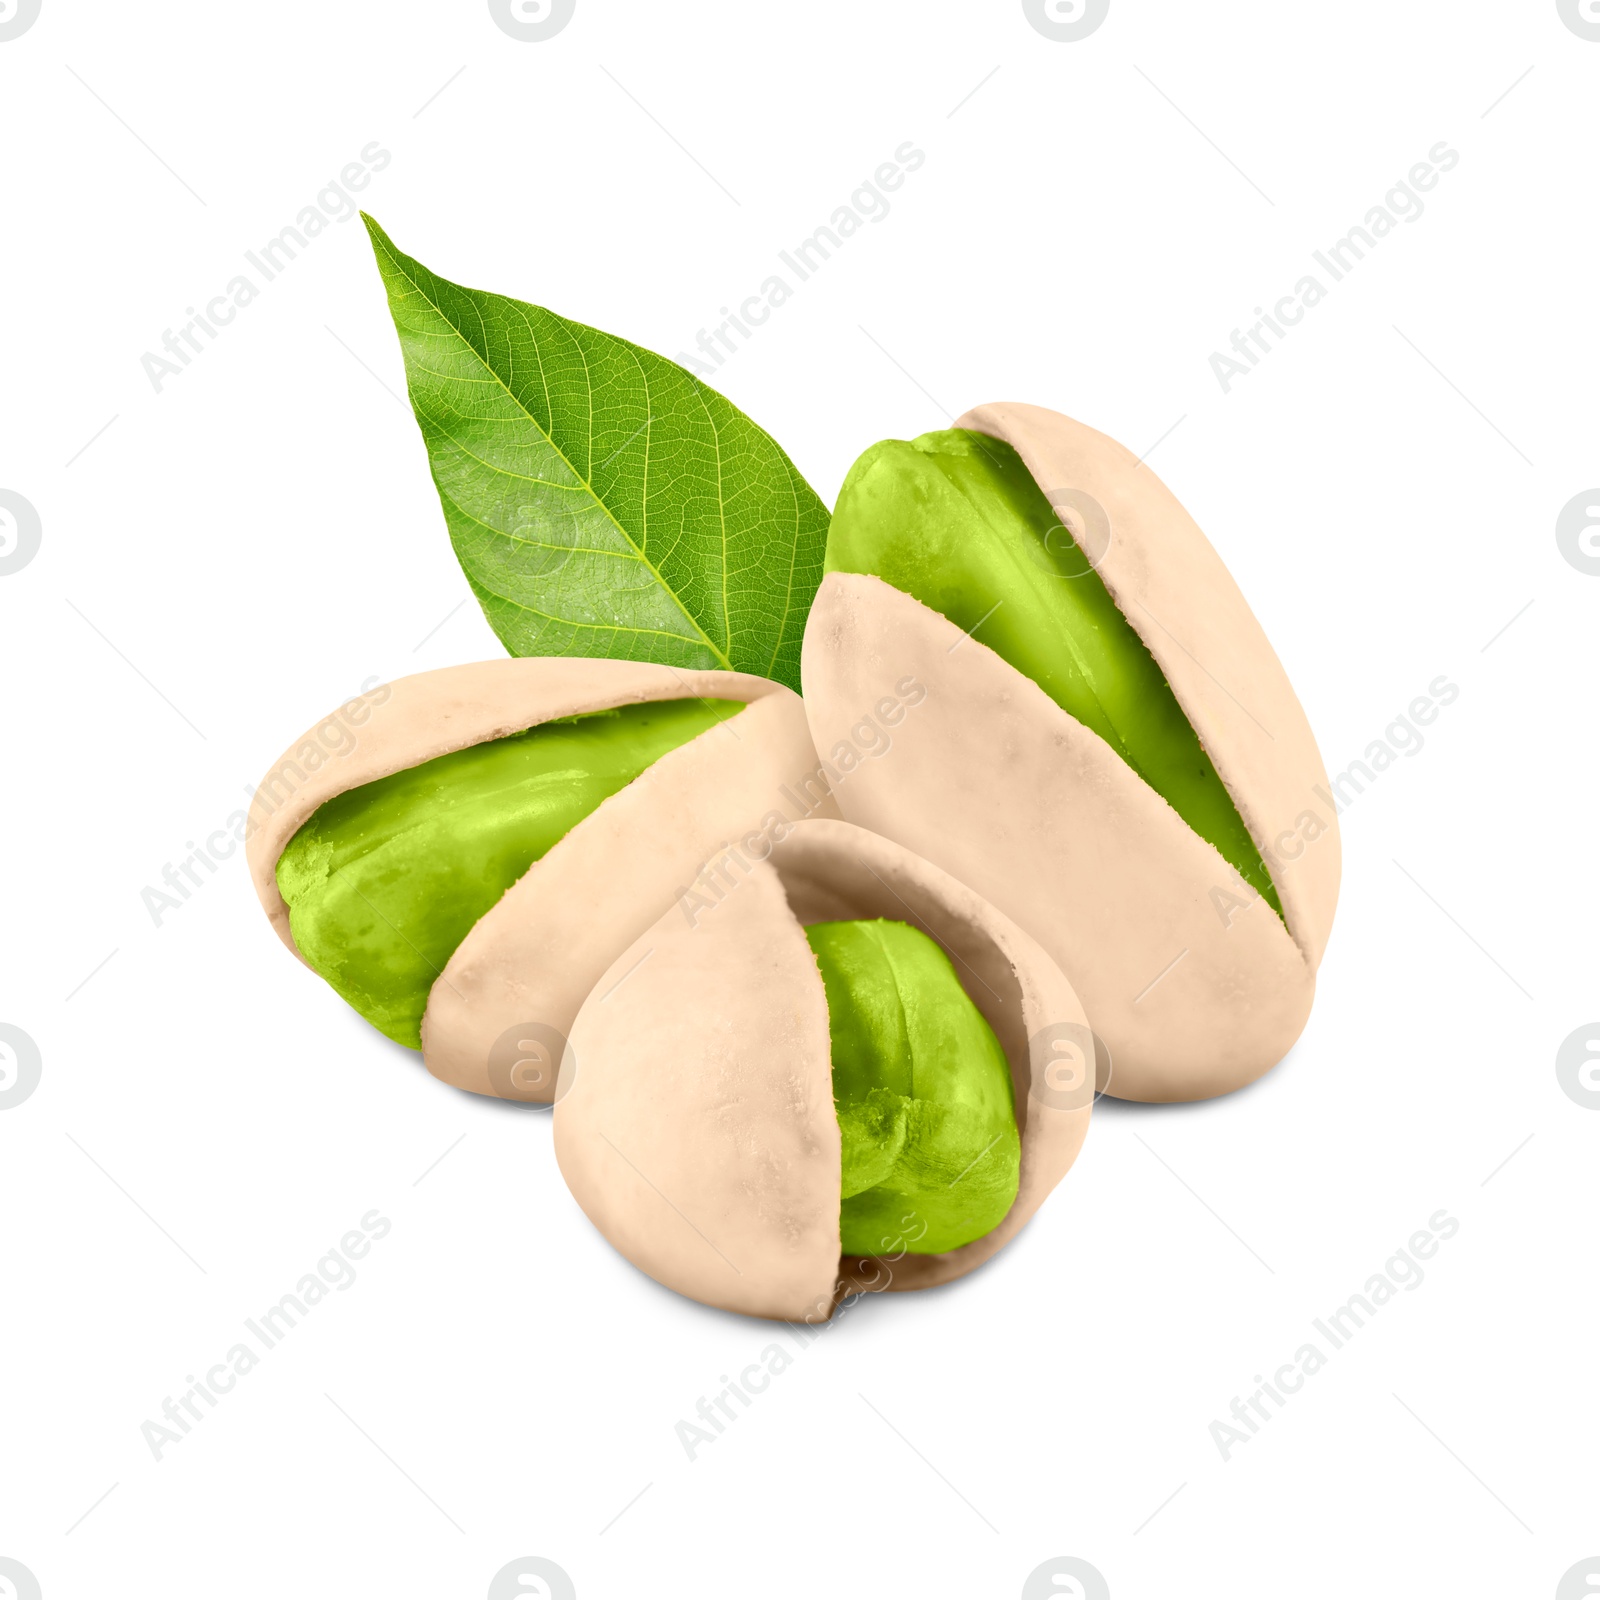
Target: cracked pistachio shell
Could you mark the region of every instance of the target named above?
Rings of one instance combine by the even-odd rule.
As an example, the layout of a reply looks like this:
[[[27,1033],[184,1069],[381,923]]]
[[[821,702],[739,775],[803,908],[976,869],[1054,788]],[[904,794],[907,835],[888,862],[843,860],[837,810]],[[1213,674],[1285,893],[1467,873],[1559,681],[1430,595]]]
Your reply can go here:
[[[580,1206],[615,1248],[655,1280],[691,1298],[732,1311],[787,1320],[824,1321],[850,1292],[931,1287],[970,1272],[1015,1235],[1070,1167],[1086,1133],[1093,1091],[1093,1040],[1073,988],[1035,941],[963,884],[891,841],[838,821],[807,821],[794,826],[765,859],[734,867],[722,899],[705,908],[674,904],[616,960],[584,1004],[573,1026],[553,1116],[554,1147],[564,1178]],[[823,981],[802,929],[813,922],[878,917],[907,921],[939,941],[1010,1061],[1022,1148],[1017,1201],[991,1233],[943,1255],[840,1256],[841,1137],[834,1107],[828,1013]]]
[[[431,988],[421,1030],[424,1063],[436,1077],[457,1087],[500,1098],[549,1103],[564,1042],[581,1002],[618,951],[630,943],[729,840],[739,838],[776,810],[791,818],[797,809],[780,791],[815,776],[817,765],[799,696],[757,676],[603,659],[521,658],[458,666],[403,678],[347,704],[292,745],[262,780],[251,806],[247,855],[258,896],[282,942],[298,956],[274,870],[288,841],[321,804],[339,794],[442,755],[556,719],[630,704],[697,697],[747,702],[745,710],[664,755],[575,826],[526,872],[468,934]],[[837,815],[825,798],[814,814]]]
[[[1198,526],[1155,474],[1115,441],[1067,417],[1038,407],[1004,402],[972,410],[956,424],[1009,442],[1058,511],[1091,501],[1104,511],[1097,575],[1159,665],[1264,858],[1285,911],[1282,919],[1099,737],[1065,712],[1033,682],[939,614],[873,576],[829,572],[808,619],[801,669],[815,746],[825,757],[906,673],[926,684],[927,696],[892,731],[888,748],[834,782],[843,816],[905,844],[970,885],[1031,933],[1069,975],[1110,1055],[1101,1084],[1112,1096],[1139,1101],[1187,1101],[1222,1094],[1252,1081],[1283,1057],[1305,1026],[1341,876],[1338,827],[1317,745],[1284,670],[1234,581]]]

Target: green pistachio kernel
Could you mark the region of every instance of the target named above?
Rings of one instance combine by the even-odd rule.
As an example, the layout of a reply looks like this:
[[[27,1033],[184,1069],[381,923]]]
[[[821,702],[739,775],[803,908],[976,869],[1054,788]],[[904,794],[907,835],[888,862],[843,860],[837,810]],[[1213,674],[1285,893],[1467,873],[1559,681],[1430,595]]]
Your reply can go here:
[[[804,930],[822,974],[828,1008],[834,1095],[842,1142],[841,1247],[849,1255],[934,1254],[959,1247],[990,1232],[1011,1208],[1019,1187],[1020,1145],[1009,1062],[987,1022],[962,987],[948,956],[930,937],[900,921],[877,920],[819,923]]]
[[[345,792],[324,803],[296,832],[276,866],[278,887],[289,907],[291,931],[300,954],[349,1004],[390,1039],[420,1049],[420,1024],[432,984],[468,933],[529,868],[608,797],[625,787],[663,755],[745,708],[743,701],[675,700],[631,705],[543,723],[523,732],[468,747]]]

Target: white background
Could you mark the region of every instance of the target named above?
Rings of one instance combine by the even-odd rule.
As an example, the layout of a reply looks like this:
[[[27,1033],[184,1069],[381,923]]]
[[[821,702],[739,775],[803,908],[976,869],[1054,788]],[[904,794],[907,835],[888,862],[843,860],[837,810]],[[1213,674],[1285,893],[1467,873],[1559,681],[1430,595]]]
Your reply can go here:
[[[1600,48],[1564,26],[1553,0],[1445,5],[1114,2],[1092,38],[1052,43],[1010,1],[808,7],[586,0],[552,41],[515,42],[482,5],[132,6],[46,0],[36,25],[0,47],[4,211],[0,482],[39,510],[41,553],[0,584],[6,739],[2,1020],[38,1042],[42,1084],[0,1119],[0,1555],[27,1565],[46,1596],[484,1595],[496,1570],[527,1553],[560,1563],[581,1595],[1017,1594],[1040,1562],[1072,1554],[1131,1596],[1554,1595],[1566,1569],[1597,1552],[1595,1164],[1600,1115],[1563,1094],[1553,1066],[1561,1039],[1596,1018],[1593,660],[1600,580],[1563,561],[1553,531],[1561,507],[1597,482],[1595,124]],[[712,381],[778,437],[827,501],[866,444],[929,430],[981,400],[1025,399],[1076,414],[1150,456],[1228,561],[1291,672],[1333,772],[1348,766],[1441,673],[1461,695],[1346,813],[1343,899],[1309,1028],[1289,1060],[1250,1091],[1188,1109],[1101,1105],[1078,1165],[1022,1238],[985,1270],[941,1292],[877,1297],[846,1315],[691,1463],[673,1427],[782,1332],[683,1301],[640,1276],[598,1237],[559,1181],[547,1115],[452,1092],[344,1009],[270,935],[238,858],[156,928],[140,892],[226,818],[286,740],[365,681],[500,653],[451,556],[375,267],[359,221],[332,226],[159,395],[139,361],[375,139],[394,157],[360,197],[403,248],[458,282],[518,295],[673,355],[911,139],[927,163]],[[158,1464],[139,1430],[373,1207],[393,1222],[349,1291],[334,1294]],[[1460,165],[1229,395],[1207,361],[1444,139]],[[1225,1463],[1208,1430],[1443,1207],[1460,1232],[1272,1421]]]

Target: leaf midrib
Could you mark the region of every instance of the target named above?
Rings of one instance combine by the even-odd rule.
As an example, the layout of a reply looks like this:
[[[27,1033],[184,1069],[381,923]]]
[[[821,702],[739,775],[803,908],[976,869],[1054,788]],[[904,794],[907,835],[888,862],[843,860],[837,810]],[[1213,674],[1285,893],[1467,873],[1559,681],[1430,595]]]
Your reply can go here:
[[[580,473],[564,450],[560,447],[487,361],[466,339],[437,301],[399,263],[392,248],[386,242],[382,247],[397,273],[425,302],[455,335],[458,341],[468,349],[483,369],[502,389],[539,435],[568,467],[577,481],[587,490],[594,502],[603,512],[635,555],[647,568],[704,644],[725,670],[733,670],[729,656],[720,649],[686,607],[674,588],[667,581],[641,548],[630,536],[584,474]],[[497,597],[506,603],[530,610],[509,597],[501,595]],[[724,567],[723,580],[724,592],[726,585],[726,540],[724,535]],[[719,468],[719,514],[722,514],[720,487],[720,440],[718,444]],[[587,353],[580,350],[586,374],[589,366]],[[592,389],[590,404],[591,427],[592,431]],[[533,342],[537,354],[538,342],[534,337]],[[646,442],[646,454],[648,459],[649,438]],[[653,632],[664,632],[664,630],[647,630]],[[541,383],[543,375],[541,360]],[[483,319],[479,312],[480,325]],[[485,327],[485,344],[487,331]]]

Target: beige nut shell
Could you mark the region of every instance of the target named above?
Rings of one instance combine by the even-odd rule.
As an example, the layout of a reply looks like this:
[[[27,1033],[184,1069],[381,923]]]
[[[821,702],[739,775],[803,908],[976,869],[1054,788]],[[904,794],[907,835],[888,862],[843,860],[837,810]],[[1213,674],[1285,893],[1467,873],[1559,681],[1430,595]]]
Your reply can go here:
[[[987,1259],[1018,1231],[1070,1167],[1086,1133],[1092,1097],[1092,1065],[1062,1085],[1051,1041],[1063,1031],[1088,1040],[1088,1023],[1071,986],[1034,940],[956,879],[887,839],[841,822],[815,820],[794,827],[766,859],[735,870],[721,901],[692,913],[674,904],[614,962],[581,1009],[572,1029],[553,1117],[554,1147],[564,1178],[581,1207],[617,1250],[657,1281],[703,1303],[755,1316],[824,1321],[844,1295],[860,1290],[925,1288],[961,1276]],[[1022,1143],[1018,1200],[993,1232],[960,1249],[933,1256],[840,1258],[841,1145],[833,1101],[827,1006],[820,973],[801,927],[814,921],[881,916],[919,925],[947,949],[964,986],[993,1028],[1011,1063]]]
[[[308,772],[296,755],[317,738],[315,728],[286,752],[256,791],[247,853],[257,893],[283,943],[296,948],[274,870],[286,844],[317,807],[340,793],[447,753],[559,718],[626,704],[696,697],[746,701],[748,709],[669,752],[591,813],[539,860],[474,927],[432,987],[422,1024],[423,1057],[430,1073],[460,1088],[505,1098],[549,1102],[559,1047],[548,1072],[491,1070],[491,1059],[516,1058],[516,1032],[526,1029],[565,1037],[582,1001],[618,950],[635,938],[729,840],[737,840],[775,811],[790,823],[802,815],[837,816],[821,785],[800,698],[779,684],[747,674],[688,670],[609,659],[525,658],[458,666],[408,677],[373,692],[353,750]]]
[[[825,578],[808,621],[801,669],[814,739],[823,757],[896,680],[912,674],[928,694],[893,731],[891,752],[838,779],[835,793],[846,818],[895,838],[973,886],[1037,938],[1070,976],[1110,1054],[1109,1094],[1138,1101],[1198,1100],[1251,1082],[1283,1057],[1304,1027],[1335,906],[1341,865],[1337,824],[1316,742],[1280,663],[1220,558],[1170,491],[1124,447],[1076,421],[1035,406],[1006,404],[978,407],[956,424],[1011,442],[1045,492],[1072,489],[1093,496],[1107,512],[1112,536],[1097,573],[1158,663],[1271,868],[1286,919],[1238,885],[1235,872],[1102,739],[1060,709],[1038,686],[939,614],[874,577],[833,572]],[[1321,835],[1308,843],[1299,834],[1306,812],[1314,812]]]

